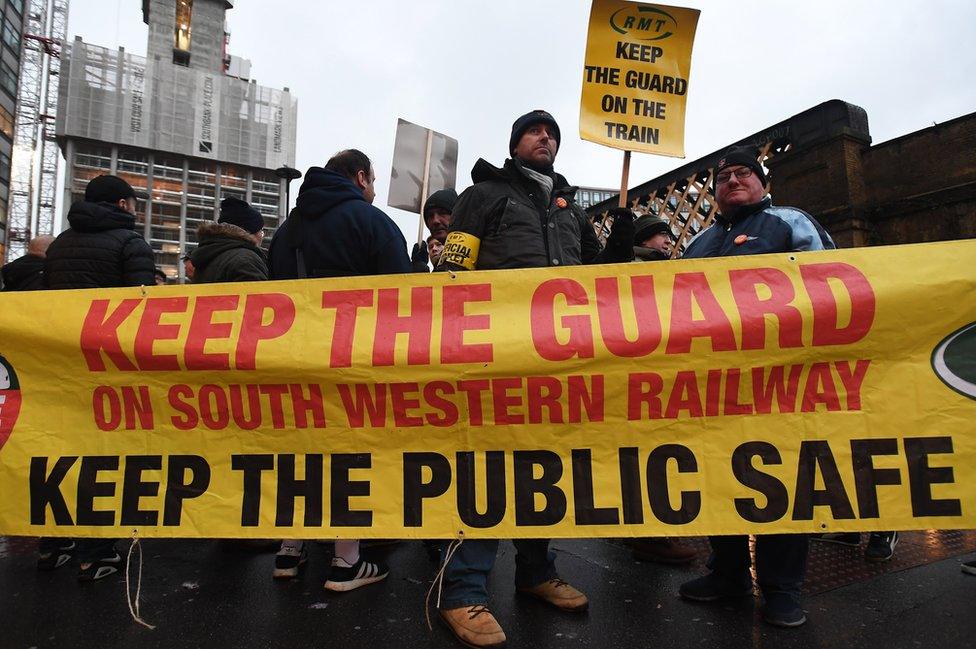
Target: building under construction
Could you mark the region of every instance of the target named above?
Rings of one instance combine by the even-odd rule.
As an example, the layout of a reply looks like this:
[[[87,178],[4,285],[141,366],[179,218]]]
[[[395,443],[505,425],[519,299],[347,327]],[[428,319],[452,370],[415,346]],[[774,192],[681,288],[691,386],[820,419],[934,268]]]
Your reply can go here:
[[[63,204],[65,214],[71,203],[82,198],[87,182],[97,175],[111,173],[126,179],[139,194],[137,218],[157,256],[157,264],[172,280],[182,276],[181,257],[195,247],[197,224],[217,217],[221,198],[232,196],[248,201],[264,215],[269,236],[285,216],[285,181],[277,176],[274,169],[294,166],[297,103],[288,90],[265,88],[248,79],[249,63],[228,55],[224,13],[234,5],[226,0],[143,0],[143,18],[149,27],[147,57],[85,43],[79,38],[62,50],[56,134],[66,161]]]
[[[22,52],[22,35],[25,31],[26,13],[29,9],[29,3],[24,0],[0,0],[0,260],[4,259],[8,243],[10,223],[9,212],[11,193],[11,162],[15,138],[15,116]]]

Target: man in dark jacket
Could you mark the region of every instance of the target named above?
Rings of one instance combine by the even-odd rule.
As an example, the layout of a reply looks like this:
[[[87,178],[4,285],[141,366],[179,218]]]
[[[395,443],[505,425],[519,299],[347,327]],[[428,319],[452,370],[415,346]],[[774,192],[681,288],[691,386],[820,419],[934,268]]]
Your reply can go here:
[[[428,272],[428,260],[433,260],[433,266],[436,268],[438,262],[431,255],[431,238],[436,239],[442,247],[445,242],[451,222],[453,210],[458,197],[456,190],[448,188],[436,191],[430,195],[424,203],[422,213],[425,225],[431,234],[427,241],[427,247],[416,243],[410,256],[414,272]]]
[[[412,272],[405,238],[391,218],[373,206],[375,174],[370,158],[358,150],[348,149],[333,156],[323,168],[313,167],[306,173],[293,211],[275,234],[269,251],[271,279],[297,279],[309,277],[339,277]],[[358,540],[336,541],[330,573],[324,588],[340,593],[383,580],[390,572],[384,564],[365,561],[360,555]],[[276,557],[273,576],[277,578],[294,578],[308,557],[306,543],[302,541],[284,540]]]
[[[545,111],[537,110],[520,117],[513,125],[509,148],[512,157],[499,169],[480,158],[472,170],[473,186],[463,192],[455,207],[452,223],[440,264],[450,270],[525,268],[630,261],[633,257],[633,213],[625,209],[613,209],[614,226],[603,250],[591,224],[575,200],[577,187],[569,185],[564,177],[553,170],[553,163],[559,147],[560,131],[553,117]]]
[[[40,290],[44,288],[43,271],[46,252],[55,237],[48,235],[42,235],[32,239],[28,244],[27,254],[4,265],[0,271],[2,278],[2,291],[12,291]]]
[[[202,222],[198,228],[198,246],[190,256],[195,270],[194,283],[208,283],[268,280],[268,272],[264,251],[259,247],[264,235],[264,220],[261,214],[244,201],[233,197],[222,199],[218,222]]]
[[[90,180],[85,191],[85,200],[74,203],[69,210],[68,219],[71,227],[59,235],[48,249],[45,264],[45,283],[51,289],[76,289],[155,285],[153,252],[147,242],[135,230],[135,193],[128,183],[116,176],[102,175]],[[68,539],[54,539],[50,544],[41,543],[38,569],[49,570],[65,564],[72,553],[76,554],[79,565],[78,579],[82,581],[98,580],[117,572],[121,564],[121,557],[116,550],[114,539],[81,539],[73,543]]]
[[[334,156],[324,168],[312,167],[306,173],[293,211],[276,233],[269,251],[271,279],[373,275],[411,272],[405,238],[391,218],[373,205],[375,175],[368,156],[351,148]]]
[[[653,214],[644,214],[634,221],[635,234],[634,239],[634,250],[635,258],[639,261],[655,261],[671,259],[672,237],[671,228],[667,221]]]
[[[773,207],[766,191],[766,178],[755,150],[734,146],[719,160],[715,181],[715,197],[720,211],[714,223],[695,238],[684,251],[683,259],[731,256],[745,254],[779,253],[835,249],[832,239],[813,217],[801,210],[790,207]],[[804,576],[808,547],[808,537],[804,535],[776,534],[756,536],[755,551],[757,580],[765,600],[762,612],[765,621],[776,626],[793,627],[801,625],[807,620],[799,599]],[[681,585],[679,592],[682,597],[695,601],[710,602],[752,594],[751,563],[748,536],[718,536],[710,538],[713,553],[708,563],[711,573]]]
[[[561,139],[558,124],[548,112],[537,109],[515,120],[509,143],[510,157],[501,169],[479,159],[472,172],[473,186],[463,192],[454,208],[452,223],[439,268],[451,270],[530,268],[632,260],[633,214],[625,209],[616,220],[606,250],[602,250],[592,225],[575,201],[576,189],[552,168]],[[458,639],[469,646],[492,647],[505,643],[504,632],[488,608],[487,579],[495,560],[498,540],[467,540],[455,549],[443,571],[443,588],[440,600],[440,615]],[[566,612],[582,612],[588,608],[587,596],[558,577],[548,539],[516,539],[516,589]]]
[[[153,252],[148,243],[135,230],[135,193],[130,185],[119,177],[103,175],[93,179],[86,187],[85,200],[74,203],[68,213],[69,229],[61,233],[48,249],[45,265],[45,284],[52,289],[99,288],[130,286],[155,286]]]

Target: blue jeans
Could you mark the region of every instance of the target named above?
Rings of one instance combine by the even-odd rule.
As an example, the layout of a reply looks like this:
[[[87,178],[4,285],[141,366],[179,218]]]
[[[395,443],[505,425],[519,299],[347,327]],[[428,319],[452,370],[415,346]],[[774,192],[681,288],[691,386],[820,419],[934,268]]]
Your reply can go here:
[[[808,536],[799,534],[781,534],[777,535],[757,535],[755,548],[757,581],[763,593],[783,592],[798,598],[804,578],[809,545]],[[749,570],[751,563],[747,536],[717,536],[709,538],[713,551],[707,566],[728,581],[745,586],[751,584]]]
[[[466,540],[459,546],[444,571],[440,608],[449,609],[488,603],[486,582],[495,562],[499,540]],[[549,550],[549,539],[520,539],[511,541],[517,550],[516,560],[515,584],[517,588],[529,588],[543,583],[556,576],[555,553]],[[446,556],[448,542],[443,542],[442,557]]]

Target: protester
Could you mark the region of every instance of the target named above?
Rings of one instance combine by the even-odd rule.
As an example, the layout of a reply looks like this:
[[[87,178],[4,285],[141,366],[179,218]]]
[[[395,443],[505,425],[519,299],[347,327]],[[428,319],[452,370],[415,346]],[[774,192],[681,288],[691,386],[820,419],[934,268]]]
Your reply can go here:
[[[216,222],[206,221],[198,225],[198,247],[189,255],[194,269],[194,283],[209,283],[268,280],[268,269],[264,251],[259,247],[264,237],[264,217],[244,201],[230,196],[221,201],[219,218]]]
[[[515,120],[509,143],[510,157],[499,170],[481,158],[475,165],[471,175],[475,184],[462,193],[454,208],[453,219],[439,268],[458,270],[543,267],[632,260],[633,217],[616,219],[606,249],[602,251],[592,226],[575,201],[576,189],[552,168],[560,142],[559,126],[549,113],[537,109]],[[444,552],[449,561],[443,566],[439,613],[459,641],[473,647],[494,647],[505,643],[505,634],[488,607],[487,579],[495,560],[498,540],[468,540]],[[516,589],[566,612],[583,612],[589,607],[586,595],[558,577],[548,539],[521,539],[513,541],[516,548]]]
[[[192,254],[185,254],[181,259],[183,266],[184,272],[184,276],[188,282],[193,282],[195,275],[195,268],[192,261]]]
[[[773,206],[766,192],[766,178],[755,150],[733,146],[719,162],[715,182],[715,196],[719,211],[714,223],[690,242],[683,255],[684,259],[784,252],[814,251],[835,248],[832,239],[812,216],[796,208]],[[755,551],[757,580],[765,600],[762,611],[764,621],[777,626],[792,627],[801,625],[807,620],[799,599],[808,551],[808,537],[803,534],[756,535]],[[716,536],[710,538],[713,553],[708,563],[711,573],[680,585],[679,594],[686,599],[705,602],[752,595],[748,536]]]
[[[634,250],[635,258],[639,261],[654,261],[667,260],[671,258],[672,240],[672,235],[669,223],[663,219],[653,214],[644,214],[634,221],[635,234],[634,241]]]
[[[48,235],[41,235],[30,240],[28,244],[27,254],[4,265],[0,271],[2,291],[15,291],[38,290],[44,288],[43,271],[46,252],[55,237]]]
[[[427,239],[426,247],[416,243],[410,256],[414,272],[428,272],[428,258],[432,263],[433,267],[437,267],[437,261],[433,259],[431,251],[431,239],[439,241],[441,249],[446,239],[452,216],[453,209],[457,199],[457,192],[452,189],[442,189],[431,194],[425,202],[422,210],[424,222],[431,234]]]
[[[370,158],[358,150],[348,149],[334,155],[323,168],[313,167],[306,173],[296,201],[296,207],[275,234],[269,251],[271,279],[290,279],[312,277],[340,277],[412,272],[404,237],[392,219],[373,205],[375,174]],[[359,540],[342,540],[336,542],[329,576],[324,588],[335,591],[347,591],[382,580],[389,574],[385,564],[368,562],[361,558]],[[306,542],[284,540],[276,557],[273,575],[276,579],[296,577],[307,557]]]
[[[437,235],[432,234],[426,239],[428,255],[433,266],[437,266],[444,248],[444,242],[436,237]]]
[[[149,244],[135,230],[135,193],[130,185],[122,179],[111,175],[101,175],[90,181],[85,189],[85,199],[72,204],[68,214],[69,229],[61,233],[49,246],[45,260],[44,279],[50,289],[76,289],[155,285],[154,258]],[[42,545],[37,567],[42,570],[58,568],[66,563],[73,552],[79,563],[78,579],[82,581],[98,580],[118,572],[122,558],[116,550],[114,539],[79,539],[74,544],[68,539],[51,541],[53,545]]]
[[[167,285],[167,277],[164,271],[162,271],[159,267],[155,267],[154,272],[155,284],[158,286]]]
[[[44,273],[46,286],[53,289],[100,288],[127,286],[154,286],[155,282],[153,253],[148,243],[135,230],[136,194],[127,182],[115,176],[103,175],[93,179],[86,187],[85,200],[73,203],[67,217],[70,227],[56,238],[47,251]]]

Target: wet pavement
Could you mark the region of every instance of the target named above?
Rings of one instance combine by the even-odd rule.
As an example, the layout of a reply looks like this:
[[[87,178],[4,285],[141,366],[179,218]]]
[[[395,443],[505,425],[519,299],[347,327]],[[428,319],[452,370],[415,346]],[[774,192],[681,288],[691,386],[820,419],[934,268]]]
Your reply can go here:
[[[434,617],[430,632],[424,618],[424,599],[435,569],[419,541],[369,548],[366,553],[386,556],[393,569],[387,581],[338,596],[322,589],[332,549],[326,544],[312,544],[309,564],[299,579],[281,582],[270,579],[273,553],[231,542],[150,540],[141,542],[144,553],[141,614],[156,630],[146,629],[131,620],[122,575],[86,585],[76,581],[73,566],[43,574],[34,568],[34,539],[0,539],[0,649],[21,649],[49,647],[109,648],[284,647],[460,647]],[[958,565],[976,552],[976,533],[906,533],[891,563],[865,564],[861,549],[823,544],[813,546],[805,604],[810,622],[797,629],[776,629],[760,622],[758,601],[749,598],[732,604],[704,605],[684,602],[676,596],[678,584],[703,572],[701,562],[678,568],[633,561],[627,548],[617,540],[554,540],[560,574],[591,596],[591,612],[582,616],[565,615],[513,593],[514,548],[503,542],[490,584],[492,609],[507,632],[510,647],[749,647],[954,648],[976,647],[976,577],[962,574]],[[135,562],[130,586],[135,589]],[[704,551],[704,540],[692,542]]]

